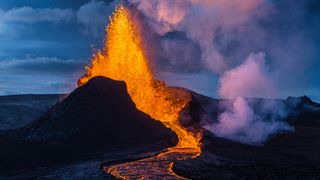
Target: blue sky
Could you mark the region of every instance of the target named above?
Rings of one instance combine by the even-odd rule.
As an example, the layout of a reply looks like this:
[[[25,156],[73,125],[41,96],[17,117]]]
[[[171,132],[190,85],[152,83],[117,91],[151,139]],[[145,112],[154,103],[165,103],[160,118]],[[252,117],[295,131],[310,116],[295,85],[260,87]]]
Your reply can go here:
[[[89,60],[91,56],[93,48],[100,48],[102,44],[102,40],[104,36],[104,27],[107,23],[108,17],[114,9],[114,3],[107,1],[97,1],[79,0],[75,1],[61,0],[1,0],[0,6],[0,94],[49,93],[59,93],[68,92],[75,87],[76,81],[83,72],[83,67]]]
[[[76,81],[83,73],[83,66],[89,61],[94,48],[101,48],[104,36],[104,28],[117,2],[110,0],[7,0],[1,0],[0,5],[0,95],[34,93],[61,93],[70,92],[76,85]],[[290,95],[296,96],[307,95],[320,102],[320,3],[316,0],[310,0],[302,2],[298,0],[273,0],[280,13],[274,17],[274,22],[268,25],[270,32],[277,32],[277,37],[283,46],[291,44],[288,34],[293,37],[298,33],[302,38],[298,42],[306,47],[303,53],[298,53],[299,48],[284,52],[283,56],[294,57],[292,63],[306,61],[306,66],[302,72],[298,70],[291,74],[283,74],[286,80],[281,82],[281,98]],[[192,73],[186,72],[180,73],[174,72],[174,76],[166,74],[169,84],[183,86],[211,96],[216,97],[215,91],[218,81],[218,76],[201,71]],[[290,68],[290,64],[285,65]]]

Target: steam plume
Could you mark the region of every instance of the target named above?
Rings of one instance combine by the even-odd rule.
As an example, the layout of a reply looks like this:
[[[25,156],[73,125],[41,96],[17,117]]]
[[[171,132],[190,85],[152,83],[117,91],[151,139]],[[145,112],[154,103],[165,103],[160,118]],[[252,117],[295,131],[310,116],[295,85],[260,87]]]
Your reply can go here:
[[[207,125],[206,128],[219,136],[249,144],[260,144],[266,141],[268,137],[274,134],[285,131],[292,130],[292,127],[282,120],[286,117],[287,113],[282,103],[274,100],[266,100],[260,104],[257,99],[251,99],[250,103],[243,97],[254,96],[272,96],[274,92],[272,81],[265,65],[265,53],[259,53],[257,54],[250,54],[243,64],[236,68],[228,71],[224,73],[220,80],[220,87],[219,92],[222,98],[232,98],[232,105],[227,105],[221,104],[226,111],[218,116],[219,123]],[[260,110],[256,110],[252,107],[255,107]]]

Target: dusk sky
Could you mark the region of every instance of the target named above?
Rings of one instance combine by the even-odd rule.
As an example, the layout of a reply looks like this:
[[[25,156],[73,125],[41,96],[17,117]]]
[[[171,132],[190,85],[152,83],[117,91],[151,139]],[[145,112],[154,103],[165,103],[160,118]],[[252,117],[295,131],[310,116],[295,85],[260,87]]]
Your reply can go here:
[[[97,1],[79,0],[75,1],[61,0],[4,0],[0,2],[0,56],[0,94],[50,93],[63,93],[68,92],[76,86],[76,82],[83,72],[83,65],[89,62],[93,49],[101,46],[104,35],[104,31],[108,18],[115,6],[108,1]]]
[[[0,0],[0,95],[8,95],[8,94],[26,94],[26,93],[47,94],[47,93],[67,93],[76,87],[76,83],[83,73],[84,65],[89,62],[92,53],[95,48],[101,48],[104,38],[105,27],[107,25],[109,17],[118,3],[111,0]],[[293,64],[297,63],[293,68],[300,67],[302,63],[304,67],[301,69],[290,71],[282,71],[281,76],[284,80],[279,81],[279,86],[281,90],[278,97],[285,98],[287,95],[299,96],[306,95],[317,101],[320,101],[320,2],[318,0],[307,0],[302,2],[299,0],[272,0],[276,9],[271,19],[273,21],[267,25],[262,23],[261,27],[268,26],[266,29],[276,35],[274,39],[281,43],[277,43],[277,51],[268,46],[268,44],[274,48],[273,42],[264,42],[265,45],[260,47],[266,52],[267,58],[273,59],[273,56],[291,58],[296,60],[286,61],[286,65],[280,64],[289,68]],[[197,70],[184,71],[166,71],[161,77],[165,78],[169,83],[186,87],[213,97],[217,97],[216,87],[218,83],[218,75],[200,69],[198,72]],[[291,46],[295,48],[286,49],[283,52],[281,49],[282,46],[290,46],[296,44],[297,46]],[[271,66],[277,66],[277,63],[271,63]],[[297,38],[297,41],[292,41],[293,37]],[[272,54],[268,57],[268,49]],[[279,52],[276,56],[274,52]]]

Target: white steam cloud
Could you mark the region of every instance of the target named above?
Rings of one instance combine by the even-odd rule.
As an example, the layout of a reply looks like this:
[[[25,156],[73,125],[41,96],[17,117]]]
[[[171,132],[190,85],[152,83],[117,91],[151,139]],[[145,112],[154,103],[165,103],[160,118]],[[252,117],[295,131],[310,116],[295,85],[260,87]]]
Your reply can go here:
[[[257,54],[252,54],[246,59],[244,63],[239,66],[224,73],[220,80],[220,85],[219,94],[224,98],[232,98],[232,105],[221,105],[227,110],[218,116],[219,123],[207,125],[206,128],[219,136],[249,144],[260,144],[266,141],[270,136],[280,132],[292,130],[292,127],[282,120],[287,114],[281,103],[274,100],[265,100],[262,105],[258,106],[258,100],[254,99],[251,99],[251,104],[243,97],[254,96],[266,96],[264,97],[272,96],[274,92],[272,81],[265,65],[265,53],[259,53]],[[259,110],[253,109],[256,105]]]

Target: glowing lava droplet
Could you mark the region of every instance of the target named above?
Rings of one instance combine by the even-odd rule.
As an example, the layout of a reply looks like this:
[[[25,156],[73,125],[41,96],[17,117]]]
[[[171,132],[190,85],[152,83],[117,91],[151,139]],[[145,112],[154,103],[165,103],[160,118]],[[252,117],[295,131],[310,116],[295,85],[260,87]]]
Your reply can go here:
[[[200,151],[199,145],[200,137],[192,132],[181,126],[178,120],[180,110],[190,101],[190,94],[180,89],[167,87],[164,82],[155,79],[149,67],[145,53],[142,47],[142,43],[138,25],[132,19],[129,11],[124,6],[119,6],[111,18],[109,26],[107,28],[107,36],[105,49],[96,53],[93,57],[91,64],[86,67],[87,72],[79,81],[79,85],[84,85],[90,78],[97,76],[104,76],[112,79],[125,81],[127,85],[128,91],[132,99],[135,103],[138,109],[163,123],[167,127],[173,130],[178,135],[179,141],[176,147],[179,148],[192,148]]]

